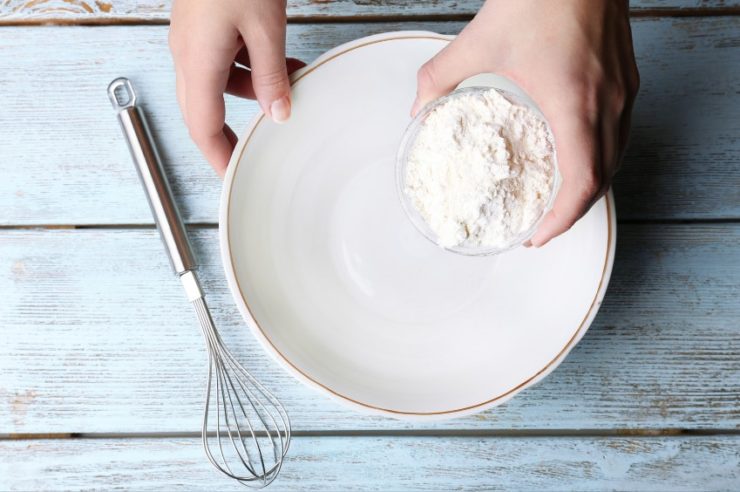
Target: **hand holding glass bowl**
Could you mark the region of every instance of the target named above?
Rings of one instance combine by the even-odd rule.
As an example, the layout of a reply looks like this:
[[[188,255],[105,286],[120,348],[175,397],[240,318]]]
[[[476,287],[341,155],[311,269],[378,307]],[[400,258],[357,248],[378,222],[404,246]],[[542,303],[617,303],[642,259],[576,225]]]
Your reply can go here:
[[[553,148],[550,164],[552,168],[551,173],[550,187],[544,199],[544,204],[534,220],[502,244],[495,245],[475,244],[465,241],[452,246],[441,244],[439,236],[421,214],[412,201],[407,192],[407,180],[410,157],[418,137],[430,115],[449,103],[471,95],[481,97],[493,89],[514,105],[527,108],[533,112],[547,125],[546,121],[540,110],[524,92],[508,80],[492,74],[482,74],[465,81],[453,92],[429,103],[417,113],[403,135],[396,160],[396,179],[398,192],[404,211],[416,229],[428,239],[446,250],[463,255],[478,256],[499,254],[510,250],[524,243],[532,237],[545,214],[551,209],[561,181],[557,165],[557,159]],[[501,220],[501,217],[491,216],[486,218],[490,221]],[[548,124],[547,130],[551,134]]]

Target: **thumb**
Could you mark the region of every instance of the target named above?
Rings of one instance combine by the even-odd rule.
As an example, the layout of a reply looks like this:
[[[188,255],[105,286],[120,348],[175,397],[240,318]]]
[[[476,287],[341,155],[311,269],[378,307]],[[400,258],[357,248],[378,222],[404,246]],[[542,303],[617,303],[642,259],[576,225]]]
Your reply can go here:
[[[600,158],[600,144],[597,130],[591,123],[568,112],[551,118],[558,157],[558,163],[563,179],[561,187],[557,194],[553,207],[545,217],[530,241],[534,246],[539,247],[571,228],[589,209],[604,188],[604,175]]]
[[[246,29],[242,32],[249,54],[251,73],[251,80],[255,95],[263,111],[276,122],[281,123],[288,120],[291,112],[290,87],[286,65],[285,52],[285,15],[282,11],[282,17],[263,23],[259,29]]]
[[[464,31],[436,55],[419,68],[417,75],[417,95],[412,107],[411,115],[415,116],[422,107],[431,101],[449,93],[463,80],[482,71],[479,63],[473,58],[476,51],[466,46],[470,43],[468,34]]]

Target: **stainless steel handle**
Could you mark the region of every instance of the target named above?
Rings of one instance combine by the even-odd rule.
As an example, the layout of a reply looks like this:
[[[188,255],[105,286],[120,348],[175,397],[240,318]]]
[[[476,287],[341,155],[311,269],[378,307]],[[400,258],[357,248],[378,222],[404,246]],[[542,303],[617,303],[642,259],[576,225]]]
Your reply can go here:
[[[162,168],[161,160],[147,124],[145,116],[136,102],[136,94],[130,81],[126,78],[117,78],[111,82],[108,88],[108,95],[117,112],[119,121],[143,186],[157,226],[176,275],[182,275],[195,267],[191,246],[181,217],[173,199],[170,187]]]

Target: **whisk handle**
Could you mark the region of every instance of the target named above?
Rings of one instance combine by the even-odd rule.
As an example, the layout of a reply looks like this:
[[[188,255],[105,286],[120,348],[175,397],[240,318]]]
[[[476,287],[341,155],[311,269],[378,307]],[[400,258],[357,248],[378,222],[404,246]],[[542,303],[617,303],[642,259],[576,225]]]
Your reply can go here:
[[[117,112],[119,121],[143,186],[159,232],[169,256],[172,267],[176,274],[180,276],[194,268],[195,264],[187,233],[175,202],[166,176],[163,170],[161,160],[147,123],[144,113],[136,103],[136,95],[130,80],[126,78],[117,78],[111,82],[108,88],[108,95]]]

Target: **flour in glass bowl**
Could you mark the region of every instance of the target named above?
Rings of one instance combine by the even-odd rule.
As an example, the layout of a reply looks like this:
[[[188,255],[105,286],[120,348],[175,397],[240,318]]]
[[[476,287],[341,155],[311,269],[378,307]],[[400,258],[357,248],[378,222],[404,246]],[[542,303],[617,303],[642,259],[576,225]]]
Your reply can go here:
[[[430,111],[424,120],[408,152],[403,191],[437,237],[438,245],[445,247],[489,247],[495,249],[507,248],[536,224],[548,203],[553,189],[555,166],[553,137],[545,120],[529,107],[512,102],[495,89],[456,92]]]

